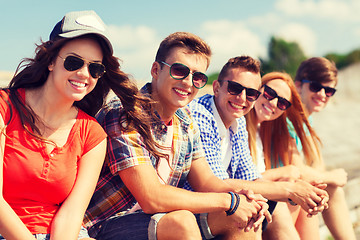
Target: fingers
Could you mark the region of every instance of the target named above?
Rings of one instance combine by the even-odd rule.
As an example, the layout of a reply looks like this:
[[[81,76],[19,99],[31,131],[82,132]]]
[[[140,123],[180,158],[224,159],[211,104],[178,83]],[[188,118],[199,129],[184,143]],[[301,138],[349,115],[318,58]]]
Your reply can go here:
[[[244,190],[246,189],[239,191],[239,194],[242,194],[246,196],[249,200],[260,201],[267,202],[267,199],[265,198],[260,194],[253,194],[255,193],[251,190]]]
[[[244,230],[245,232],[249,232],[254,226],[255,220],[252,218],[251,218]]]

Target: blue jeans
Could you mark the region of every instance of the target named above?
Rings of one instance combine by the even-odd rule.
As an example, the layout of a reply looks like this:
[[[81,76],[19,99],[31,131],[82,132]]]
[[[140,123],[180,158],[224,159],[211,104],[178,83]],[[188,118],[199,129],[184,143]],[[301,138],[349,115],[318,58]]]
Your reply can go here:
[[[121,216],[115,216],[96,224],[89,229],[89,234],[92,238],[96,238],[98,240],[112,240],[116,239],[129,240],[156,240],[156,228],[157,224],[161,217],[167,213],[162,213],[153,215],[147,214],[142,211],[136,211],[136,212],[129,214]],[[195,214],[203,239],[209,239],[213,237],[210,232],[209,228],[207,224],[207,214]]]
[[[83,227],[81,227],[80,232],[78,238],[78,240],[80,240],[84,238],[89,238],[89,236],[87,230]],[[50,240],[50,234],[34,234],[35,238],[38,240]],[[5,238],[0,235],[0,239],[5,239]]]

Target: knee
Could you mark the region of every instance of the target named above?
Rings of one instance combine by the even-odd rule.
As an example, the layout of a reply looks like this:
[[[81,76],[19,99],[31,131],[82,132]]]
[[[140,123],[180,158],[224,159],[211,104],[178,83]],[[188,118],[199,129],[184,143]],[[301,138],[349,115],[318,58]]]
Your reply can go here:
[[[170,239],[168,235],[169,233],[172,235],[171,239],[201,239],[201,234],[194,214],[189,211],[185,210],[179,210],[167,214],[162,218],[158,225],[157,231],[158,239]]]

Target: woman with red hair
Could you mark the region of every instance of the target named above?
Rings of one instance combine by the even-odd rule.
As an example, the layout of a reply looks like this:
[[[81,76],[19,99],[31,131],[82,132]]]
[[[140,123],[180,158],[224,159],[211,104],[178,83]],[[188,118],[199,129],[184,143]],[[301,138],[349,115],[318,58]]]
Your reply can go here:
[[[279,72],[274,72],[266,74],[262,78],[261,95],[255,104],[254,108],[246,115],[247,121],[247,127],[249,134],[249,143],[252,156],[260,167],[262,162],[266,164],[262,174],[265,179],[275,181],[299,181],[302,174],[300,170],[292,165],[292,159],[298,152],[294,138],[289,133],[288,126],[292,126],[298,136],[303,148],[303,156],[309,165],[320,158],[320,154],[319,147],[320,141],[315,132],[312,128],[307,118],[299,95],[292,79],[288,74]],[[275,239],[280,239],[288,231],[295,232],[295,228],[290,229],[287,223],[291,218],[288,209],[280,203],[274,216],[274,223],[269,225],[269,232],[265,232],[266,236],[270,236]],[[306,228],[312,239],[320,238],[318,224],[306,225],[302,224],[301,228]],[[295,226],[303,220],[294,215],[292,215]],[[321,182],[311,182],[315,185],[325,187]],[[298,230],[299,239],[306,239]],[[318,223],[318,218],[315,216],[311,218]],[[291,200],[289,204],[294,204]],[[301,208],[296,206],[297,210]]]

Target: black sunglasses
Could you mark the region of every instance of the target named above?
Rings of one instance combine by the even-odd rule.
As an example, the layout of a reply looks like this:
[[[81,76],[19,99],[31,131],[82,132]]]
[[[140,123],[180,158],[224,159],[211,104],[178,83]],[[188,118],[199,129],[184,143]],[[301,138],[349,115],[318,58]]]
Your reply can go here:
[[[309,85],[309,90],[313,92],[318,92],[322,90],[323,88],[325,91],[325,95],[328,97],[330,97],[334,95],[336,91],[336,89],[334,88],[324,86],[318,82],[314,81],[310,81],[310,80],[303,79],[301,82],[307,83],[311,83]]]
[[[264,98],[270,101],[274,99],[274,98],[278,98],[277,107],[281,110],[285,110],[291,106],[291,102],[290,102],[286,99],[282,97],[278,96],[278,95],[275,90],[274,90],[270,87],[266,85],[264,85],[264,90],[263,94]]]
[[[237,95],[241,94],[244,89],[246,94],[246,99],[251,102],[257,100],[261,93],[257,90],[252,88],[247,88],[236,82],[228,80],[218,80],[219,82],[228,81],[227,90],[231,95]]]
[[[68,71],[74,71],[80,69],[84,66],[85,62],[88,64],[88,67],[90,75],[94,78],[100,78],[104,75],[105,71],[105,67],[103,64],[95,62],[89,62],[77,56],[70,55],[65,58],[63,58],[60,56],[58,57],[64,60],[64,68]]]
[[[169,67],[170,67],[170,75],[173,79],[178,80],[182,80],[186,78],[190,73],[192,74],[192,82],[194,87],[198,89],[199,89],[203,88],[206,84],[208,80],[208,76],[201,72],[191,72],[192,71],[186,65],[179,63],[174,63],[171,65],[165,62],[161,61],[160,63],[161,63]]]

